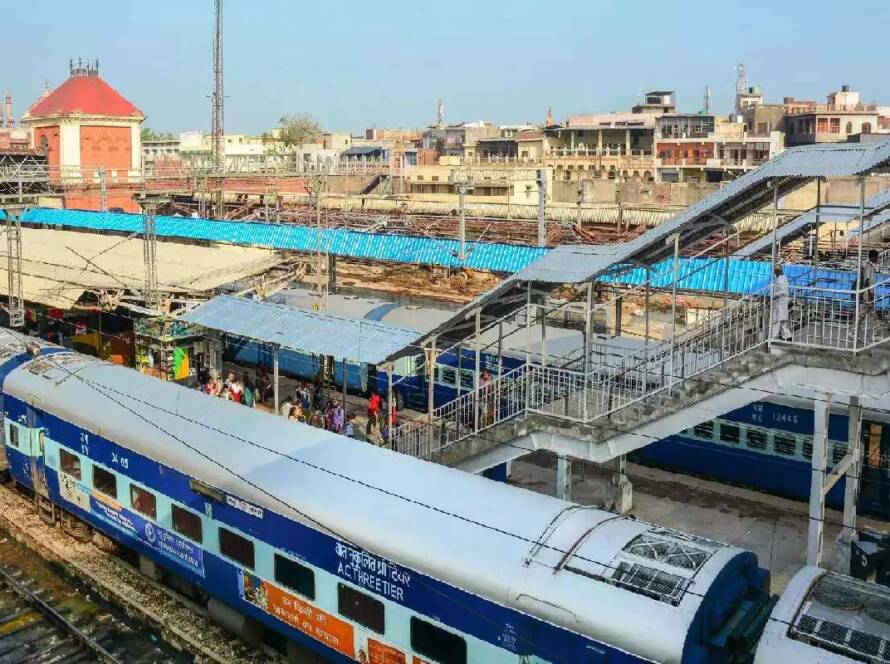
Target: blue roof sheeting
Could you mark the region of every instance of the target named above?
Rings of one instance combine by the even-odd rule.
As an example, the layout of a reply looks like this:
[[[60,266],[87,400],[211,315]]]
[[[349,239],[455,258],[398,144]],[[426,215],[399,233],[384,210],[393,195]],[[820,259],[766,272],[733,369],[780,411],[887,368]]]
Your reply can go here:
[[[709,293],[723,293],[726,282],[726,259],[690,258],[680,258],[678,262],[678,289]],[[728,294],[743,296],[765,291],[771,280],[771,262],[729,258]],[[814,271],[809,265],[785,264],[783,268],[791,286],[805,286],[829,289],[847,290],[855,288],[855,273],[848,271],[821,269]],[[653,266],[651,287],[670,290],[673,278],[673,259],[667,259]],[[637,268],[616,276],[602,276],[598,281],[628,286],[641,286],[645,283],[646,271],[642,268]]]
[[[467,258],[463,263],[458,260],[459,242],[455,240],[363,232],[344,229],[329,229],[321,232],[321,248],[334,255],[342,257],[482,270],[507,273],[520,271],[548,252],[546,248],[497,243],[467,242]],[[263,222],[241,221],[221,221],[199,218],[157,216],[156,221],[158,237],[225,243],[302,252],[316,252],[319,242],[319,231],[311,227]],[[26,223],[104,232],[142,233],[143,217],[138,214],[33,208],[23,213],[22,220]]]

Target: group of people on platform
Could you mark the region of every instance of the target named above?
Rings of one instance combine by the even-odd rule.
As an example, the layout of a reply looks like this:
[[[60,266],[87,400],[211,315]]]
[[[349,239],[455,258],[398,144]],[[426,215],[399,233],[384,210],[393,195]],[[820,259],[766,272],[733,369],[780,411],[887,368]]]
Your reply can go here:
[[[300,381],[292,395],[286,396],[279,406],[278,414],[292,421],[303,423],[353,438],[362,439],[380,445],[387,443],[397,422],[396,403],[391,404],[389,419],[383,416],[387,409],[386,399],[378,392],[371,393],[367,406],[368,420],[363,437],[357,423],[355,412],[346,412],[344,403],[335,398],[326,398],[323,384],[310,385]],[[206,370],[199,372],[197,389],[206,394],[235,402],[252,408],[270,402],[274,399],[274,388],[268,374],[261,368],[254,381],[246,371],[240,377],[230,371],[225,379]]]
[[[197,389],[202,392],[241,404],[251,408],[268,400],[271,396],[272,386],[267,376],[264,380],[262,375],[258,374],[256,382],[252,380],[246,371],[239,377],[233,372],[229,372],[227,377],[224,381],[220,376],[211,374],[208,370],[202,370],[198,376]]]
[[[324,390],[320,385],[311,390],[306,384],[301,382],[296,389],[293,395],[286,397],[279,407],[279,414],[292,421],[300,422],[346,436],[355,437],[355,421],[356,417],[354,413],[346,414],[344,404],[337,399],[325,399]]]

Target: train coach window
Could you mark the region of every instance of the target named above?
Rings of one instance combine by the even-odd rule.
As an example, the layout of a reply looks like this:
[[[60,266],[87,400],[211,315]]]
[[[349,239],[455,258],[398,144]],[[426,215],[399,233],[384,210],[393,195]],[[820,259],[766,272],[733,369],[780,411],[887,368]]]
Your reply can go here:
[[[785,456],[794,456],[796,449],[796,445],[794,437],[779,435],[774,435],[774,449],[777,454]]]
[[[738,444],[740,439],[740,430],[738,426],[724,423],[720,423],[720,427],[719,438],[721,442],[733,444]]]
[[[832,447],[832,465],[836,465],[845,457],[848,450],[848,446],[844,443],[835,443]]]
[[[239,535],[224,528],[219,527],[219,547],[222,554],[233,560],[253,569],[255,565],[255,559],[254,546],[253,542]]]
[[[10,423],[9,428],[9,434],[10,432],[9,440],[10,444],[14,447],[19,447],[19,434],[18,427]]]
[[[81,479],[81,463],[79,457],[63,449],[60,449],[60,466],[62,471],[69,476],[79,480]]]
[[[315,582],[313,570],[301,564],[277,554],[274,557],[275,567],[274,572],[276,581],[304,596],[311,600],[315,600]]]
[[[462,369],[460,373],[461,389],[468,390],[474,389],[475,383],[475,375],[473,371],[469,370]]]
[[[117,499],[117,478],[115,474],[94,465],[93,470],[93,487],[102,493],[113,498]]]
[[[693,430],[694,435],[700,438],[712,440],[713,436],[714,423],[711,421],[696,424]]]
[[[156,497],[153,493],[132,484],[130,490],[131,504],[134,510],[154,520],[157,518],[156,507]]]
[[[384,605],[378,600],[341,583],[338,587],[338,610],[340,614],[360,624],[381,634],[385,633],[385,620]]]
[[[467,660],[467,648],[465,639],[420,619],[411,617],[411,644],[412,650],[441,664],[465,664]]]
[[[747,447],[750,449],[765,450],[767,445],[767,437],[765,433],[761,431],[752,429],[747,431]]]
[[[805,459],[810,460],[812,459],[813,446],[812,442],[804,442],[802,446],[802,452]]]
[[[182,508],[174,504],[172,507],[172,522],[174,530],[183,535],[198,543],[202,543],[202,525],[201,518],[197,515]]]
[[[450,386],[456,386],[456,378],[457,374],[455,369],[447,366],[443,366],[439,365],[439,383]]]

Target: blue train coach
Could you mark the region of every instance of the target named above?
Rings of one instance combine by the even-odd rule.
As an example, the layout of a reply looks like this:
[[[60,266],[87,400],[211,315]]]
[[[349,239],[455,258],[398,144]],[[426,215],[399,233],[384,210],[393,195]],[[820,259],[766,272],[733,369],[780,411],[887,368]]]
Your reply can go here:
[[[0,372],[7,470],[15,482],[34,493],[45,518],[83,524],[165,570],[180,588],[189,586],[207,593],[210,612],[243,633],[264,629],[278,633],[293,653],[311,650],[331,661],[479,664],[608,663],[730,664],[750,661],[771,606],[767,577],[752,552],[487,480],[268,415],[88,357],[4,332],[0,334]]]

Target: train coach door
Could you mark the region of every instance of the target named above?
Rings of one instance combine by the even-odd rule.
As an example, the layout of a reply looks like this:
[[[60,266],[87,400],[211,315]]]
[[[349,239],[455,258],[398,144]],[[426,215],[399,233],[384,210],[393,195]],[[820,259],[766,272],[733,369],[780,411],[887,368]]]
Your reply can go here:
[[[31,476],[34,489],[37,493],[45,497],[49,497],[46,478],[45,451],[45,431],[40,428],[30,430],[31,444]]]
[[[888,487],[888,451],[890,451],[890,443],[885,438],[885,434],[890,432],[890,428],[886,433],[882,424],[873,422],[863,422],[862,443],[863,458],[862,462],[858,504],[860,508],[872,513],[885,513],[890,507],[890,487]]]
[[[50,498],[46,480],[45,449],[45,431],[42,426],[42,418],[39,412],[29,408],[27,417],[28,423],[28,436],[30,444],[30,453],[31,475],[34,491],[45,498]]]

